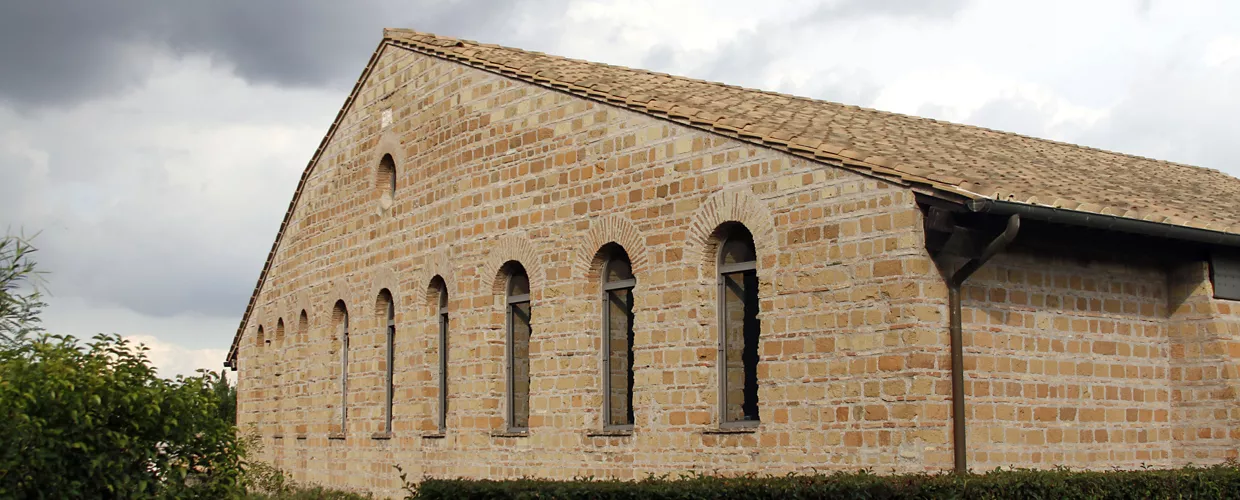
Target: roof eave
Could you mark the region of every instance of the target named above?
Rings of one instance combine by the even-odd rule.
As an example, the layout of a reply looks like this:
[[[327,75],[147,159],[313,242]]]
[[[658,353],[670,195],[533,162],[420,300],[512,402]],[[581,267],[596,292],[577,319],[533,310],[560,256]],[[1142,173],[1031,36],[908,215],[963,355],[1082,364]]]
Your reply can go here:
[[[971,212],[1001,215],[1011,215],[1016,214],[1026,219],[1104,230],[1165,238],[1174,240],[1229,247],[1240,247],[1240,234],[1231,233],[1157,221],[1136,219],[1122,216],[1066,209],[1057,207],[983,198],[975,198],[965,203],[965,207]]]

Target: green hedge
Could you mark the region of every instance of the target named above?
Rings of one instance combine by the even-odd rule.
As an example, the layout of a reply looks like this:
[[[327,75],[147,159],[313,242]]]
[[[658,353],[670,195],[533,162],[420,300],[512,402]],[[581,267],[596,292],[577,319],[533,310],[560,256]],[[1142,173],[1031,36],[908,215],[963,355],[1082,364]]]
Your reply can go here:
[[[944,473],[883,476],[865,472],[811,475],[723,477],[697,476],[677,478],[653,478],[632,482],[605,480],[558,481],[527,479],[504,481],[449,479],[429,479],[417,486],[417,499],[656,499],[679,500],[719,499],[928,499],[951,498],[984,499],[1140,499],[1161,498],[1206,499],[1240,498],[1240,466],[1232,464],[1210,467],[1188,467],[1183,469],[1092,472],[1067,470],[1004,470],[958,476]]]

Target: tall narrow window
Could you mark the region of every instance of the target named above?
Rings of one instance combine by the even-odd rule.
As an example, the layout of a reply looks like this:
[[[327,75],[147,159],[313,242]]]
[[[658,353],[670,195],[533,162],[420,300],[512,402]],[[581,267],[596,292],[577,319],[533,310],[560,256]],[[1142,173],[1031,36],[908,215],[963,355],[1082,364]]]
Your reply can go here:
[[[257,347],[261,348],[266,346],[266,342],[264,330],[262,326],[260,325],[257,330],[256,342],[255,343]]]
[[[723,226],[720,231],[722,235],[718,263],[719,312],[718,317],[720,336],[718,348],[721,413],[721,424],[755,425],[759,420],[757,365],[760,324],[757,317],[759,307],[755,249],[751,232],[738,224]]]
[[[379,293],[378,305],[382,308],[383,315],[381,323],[386,325],[385,331],[386,359],[384,384],[385,388],[385,405],[384,409],[385,421],[384,429],[387,433],[392,431],[394,389],[394,349],[396,330],[394,300],[389,290],[385,289]]]
[[[294,369],[295,373],[295,379],[290,380],[297,385],[291,388],[294,397],[300,400],[305,394],[305,389],[303,382],[306,377],[306,367],[304,361],[304,351],[303,346],[308,342],[309,322],[307,313],[304,309],[300,311],[295,342],[297,345]],[[294,430],[300,435],[304,435],[304,427],[307,422],[306,417],[307,409],[305,404],[296,404],[301,408]]]
[[[436,302],[438,334],[438,403],[437,426],[440,433],[446,430],[448,403],[448,334],[449,330],[448,295],[447,287],[442,277],[437,276],[432,280],[431,287],[438,295]]]
[[[349,319],[347,309],[343,301],[338,301],[333,315],[338,323],[338,333],[340,340],[340,363],[341,367],[340,380],[340,391],[341,395],[339,420],[340,427],[339,432],[343,434],[347,429],[348,380],[349,364]]]
[[[508,385],[508,430],[519,432],[528,430],[530,386],[531,377],[530,371],[529,347],[531,332],[531,312],[529,280],[525,270],[520,264],[512,262],[507,265],[507,305]]]
[[[633,291],[636,281],[631,270],[631,264],[624,250],[617,245],[610,245],[602,270],[603,351],[604,381],[604,404],[605,426],[615,428],[630,428],[634,423],[633,400]]]
[[[275,334],[274,350],[272,363],[273,381],[273,387],[271,392],[274,402],[275,424],[276,434],[283,434],[281,428],[283,409],[283,405],[282,401],[284,397],[286,377],[284,373],[284,349],[283,340],[285,332],[285,326],[282,318],[278,318]]]

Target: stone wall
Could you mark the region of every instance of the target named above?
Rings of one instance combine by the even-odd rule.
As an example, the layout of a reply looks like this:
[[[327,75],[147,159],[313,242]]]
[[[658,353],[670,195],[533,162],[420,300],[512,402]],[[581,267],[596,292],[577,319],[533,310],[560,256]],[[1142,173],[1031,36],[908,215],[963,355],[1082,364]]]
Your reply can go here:
[[[1025,466],[1124,467],[1170,463],[1170,442],[1168,357],[1166,273],[1159,267],[1128,262],[1082,261],[1070,258],[1018,252],[997,257],[975,275],[963,288],[966,385],[970,466],[979,471],[1012,464]]]
[[[949,460],[946,371],[937,360],[945,345],[943,286],[921,244],[920,215],[911,192],[855,174],[402,50],[387,48],[307,183],[245,332],[239,358],[241,423],[261,433],[267,456],[300,479],[392,492],[399,463],[416,478],[426,474],[495,477],[601,475],[628,477],[690,469],[732,472],[871,467],[914,471],[941,467]],[[720,433],[717,419],[714,230],[729,220],[742,223],[753,233],[757,249],[762,331],[759,366],[762,425],[752,432]],[[635,276],[635,431],[627,436],[591,435],[602,429],[601,317],[598,249],[610,242],[621,244],[632,259]],[[525,438],[492,435],[505,428],[504,316],[501,265],[515,259],[530,272],[533,301],[531,429]],[[450,293],[449,408],[446,433],[436,435],[437,353],[433,294],[426,293],[433,276],[443,275]],[[384,436],[385,337],[378,291],[387,288],[398,305],[393,430]],[[340,429],[340,320],[332,309],[339,299],[346,304],[350,323],[347,428]],[[254,331],[299,316],[303,308],[309,320],[304,330],[259,347]],[[397,193],[388,203],[376,169],[385,152],[397,159]],[[380,117],[390,108],[392,125],[384,128]]]
[[[690,470],[729,473],[873,468],[884,472],[951,468],[950,393],[945,284],[924,248],[920,211],[911,191],[832,167],[388,46],[308,179],[245,331],[239,354],[239,420],[262,436],[264,455],[298,479],[395,495],[398,463],[415,479],[428,475],[490,477],[595,475],[626,478]],[[1014,253],[998,257],[965,286],[966,363],[971,466],[1062,466],[1169,465],[1234,456],[1238,437],[1234,386],[1240,322],[1227,303],[1211,299],[1199,265],[1177,270],[1123,263],[1081,263],[1053,256]],[[755,236],[760,294],[760,427],[739,432],[719,428],[714,230],[726,222],[741,222]],[[625,248],[635,273],[634,431],[619,435],[603,432],[603,339],[599,250],[610,242]],[[504,264],[519,261],[530,275],[532,303],[530,429],[527,435],[505,435]],[[447,426],[439,431],[436,275],[446,282],[450,319]],[[396,300],[393,428],[385,429],[386,336],[382,289]],[[349,338],[345,427],[341,423],[343,320],[347,309]],[[391,198],[378,168],[384,153],[395,158],[397,190]]]

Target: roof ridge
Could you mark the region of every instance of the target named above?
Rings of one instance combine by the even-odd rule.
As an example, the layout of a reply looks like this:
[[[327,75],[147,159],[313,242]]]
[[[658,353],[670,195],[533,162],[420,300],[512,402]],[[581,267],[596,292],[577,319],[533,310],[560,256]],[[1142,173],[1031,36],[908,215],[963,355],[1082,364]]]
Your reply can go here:
[[[630,72],[667,77],[679,80],[719,86],[731,89],[753,92],[805,102],[816,103],[826,103],[866,112],[937,124],[943,124],[990,133],[1019,138],[1113,155],[1126,158],[1157,162],[1182,167],[1207,170],[1218,174],[1229,175],[1219,169],[1160,159],[1127,152],[1106,149],[1099,147],[1072,143],[1060,140],[972,124],[919,116],[864,106],[764,89],[731,84],[724,82],[639,68],[552,54],[503,45],[434,34],[410,29],[394,28],[385,28],[385,37],[389,31],[396,33],[408,33],[431,38],[456,41],[464,44],[544,57],[606,67]]]

